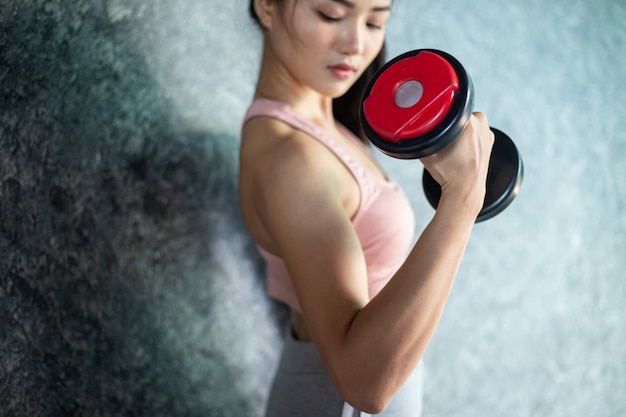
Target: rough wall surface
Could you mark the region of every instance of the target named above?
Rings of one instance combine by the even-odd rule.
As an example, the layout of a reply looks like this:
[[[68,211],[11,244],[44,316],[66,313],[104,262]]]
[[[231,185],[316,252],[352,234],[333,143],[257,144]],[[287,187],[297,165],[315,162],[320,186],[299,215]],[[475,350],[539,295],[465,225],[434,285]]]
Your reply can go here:
[[[244,231],[237,206],[236,179],[239,123],[251,96],[259,56],[260,36],[246,18],[247,1],[179,0],[2,0],[0,7],[0,416],[260,416],[279,348],[284,311],[265,297],[261,263]],[[440,48],[456,55],[471,73],[477,92],[476,107],[515,140],[525,159],[526,175],[521,195],[503,214],[477,226],[443,318],[426,356],[425,416],[524,416],[553,415],[615,417],[626,415],[626,214],[626,138],[622,127],[626,112],[626,5],[620,0],[589,2],[578,0],[492,2],[448,0],[430,3],[396,0],[388,32],[390,58],[404,51],[424,47]],[[378,156],[392,177],[408,191],[422,229],[432,212],[419,190],[421,165]]]
[[[117,22],[99,2],[16,2],[1,9],[0,91],[0,415],[7,416],[208,416],[248,416],[266,394],[259,387],[267,385],[278,336],[273,308],[264,298],[258,260],[243,232],[236,199],[236,132],[202,130],[185,125],[147,68],[144,57],[128,41],[133,22]]]

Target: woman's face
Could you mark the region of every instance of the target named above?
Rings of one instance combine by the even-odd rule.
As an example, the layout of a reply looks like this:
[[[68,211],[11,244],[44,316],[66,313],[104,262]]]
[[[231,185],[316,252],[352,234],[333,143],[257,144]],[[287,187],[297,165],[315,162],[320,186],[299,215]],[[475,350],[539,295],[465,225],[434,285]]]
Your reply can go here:
[[[374,59],[380,51],[384,41],[385,25],[389,16],[391,0],[285,0],[279,4],[273,1],[270,6],[274,9],[266,34],[273,52],[280,76],[297,85],[310,88],[322,94],[333,98],[343,95]]]

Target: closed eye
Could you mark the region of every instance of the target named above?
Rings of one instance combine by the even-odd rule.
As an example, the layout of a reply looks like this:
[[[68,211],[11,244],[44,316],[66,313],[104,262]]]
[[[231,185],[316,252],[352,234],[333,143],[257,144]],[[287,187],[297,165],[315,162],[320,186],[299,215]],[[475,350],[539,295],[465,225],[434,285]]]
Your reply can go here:
[[[334,17],[326,14],[322,12],[318,12],[318,14],[323,21],[328,22],[340,22],[342,18],[340,17]]]

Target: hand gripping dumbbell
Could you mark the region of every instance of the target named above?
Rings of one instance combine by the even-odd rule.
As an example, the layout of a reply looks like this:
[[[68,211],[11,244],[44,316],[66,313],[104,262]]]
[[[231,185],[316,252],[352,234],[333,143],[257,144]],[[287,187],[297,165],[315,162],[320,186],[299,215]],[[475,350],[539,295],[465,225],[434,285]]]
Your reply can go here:
[[[366,135],[374,145],[387,155],[402,159],[417,159],[434,154],[454,141],[467,125],[473,110],[474,98],[473,84],[468,74],[457,59],[444,52],[431,49],[422,49],[404,53],[385,64],[369,82],[364,92],[360,107],[361,125]],[[506,134],[492,127],[495,137],[487,178],[485,202],[475,222],[487,220],[504,210],[518,194],[523,178],[523,161],[513,142]],[[425,169],[423,175],[423,187],[428,202],[436,209],[441,195],[441,187]]]

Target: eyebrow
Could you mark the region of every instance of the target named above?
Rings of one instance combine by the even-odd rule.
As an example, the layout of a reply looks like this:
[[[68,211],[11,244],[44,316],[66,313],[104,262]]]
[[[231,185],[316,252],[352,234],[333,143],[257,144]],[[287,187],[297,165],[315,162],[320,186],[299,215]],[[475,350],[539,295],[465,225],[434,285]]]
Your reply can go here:
[[[343,5],[351,9],[355,7],[354,3],[348,0],[332,0],[332,1]],[[376,7],[372,8],[372,11],[377,12],[379,12],[390,11],[391,7],[389,6],[379,6],[381,7]]]

